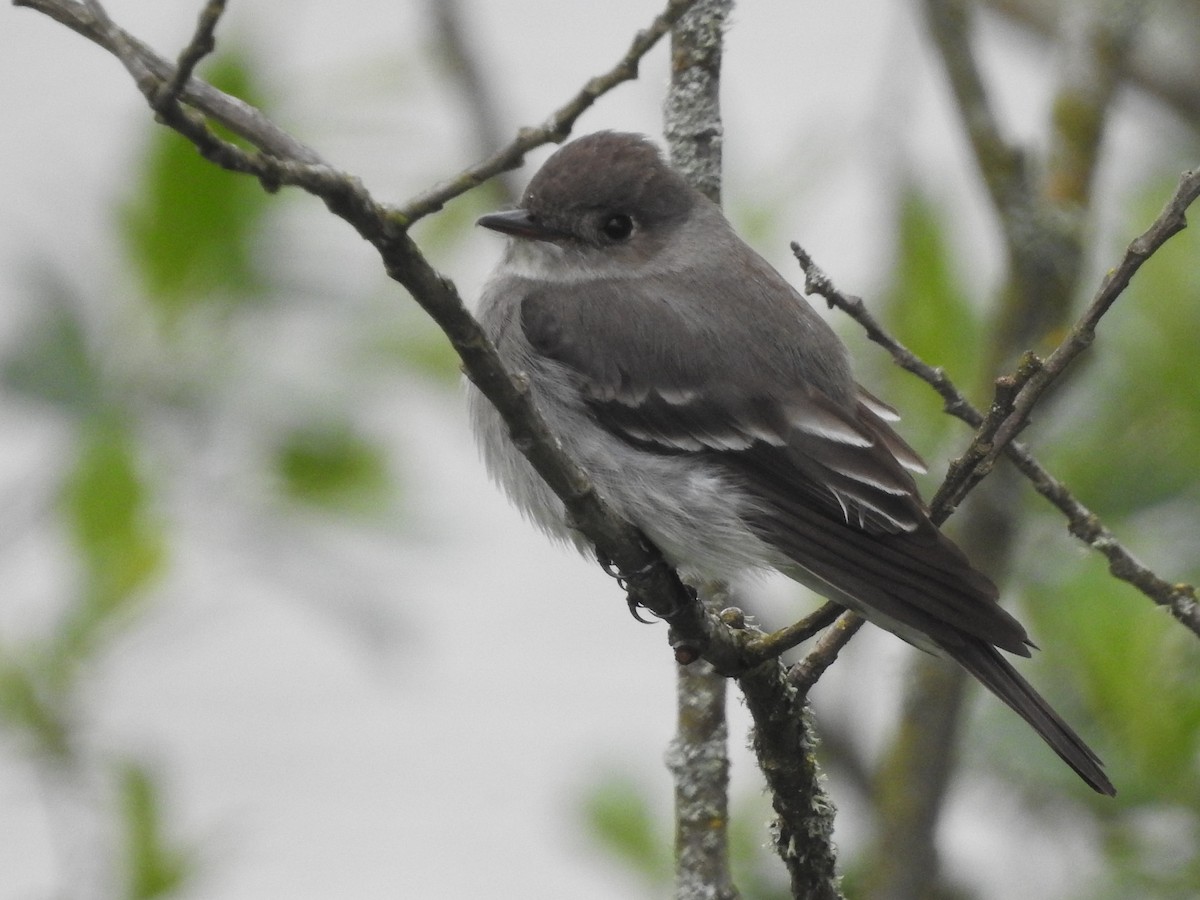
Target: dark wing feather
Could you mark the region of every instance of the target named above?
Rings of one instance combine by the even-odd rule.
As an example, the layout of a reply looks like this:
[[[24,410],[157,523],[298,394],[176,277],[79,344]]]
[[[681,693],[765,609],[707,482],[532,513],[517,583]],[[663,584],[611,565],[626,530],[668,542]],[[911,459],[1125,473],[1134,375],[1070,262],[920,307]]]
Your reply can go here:
[[[744,281],[721,288],[722,273],[708,270],[704,288],[666,303],[663,298],[688,288],[678,280],[573,284],[566,294],[551,287],[532,289],[522,307],[521,326],[534,349],[570,369],[596,421],[617,437],[653,453],[699,455],[739,474],[746,493],[755,501],[748,523],[767,543],[848,598],[908,629],[921,632],[1027,721],[1068,765],[1099,793],[1116,793],[1094,753],[997,651],[996,647],[1028,657],[1030,643],[1023,627],[997,604],[997,590],[930,521],[909,471],[923,467],[916,453],[886,424],[896,413],[851,380],[838,340],[797,294],[794,308],[756,301]],[[737,343],[731,343],[711,305],[735,296],[741,304]],[[792,290],[765,263],[757,280],[768,293]]]
[[[944,651],[1024,719],[1063,760],[1090,786],[1098,792],[1110,796],[1116,795],[1115,787],[1102,769],[1102,761],[1078,735],[994,647],[979,639],[965,637],[954,645],[941,645]]]
[[[931,523],[908,470],[923,467],[916,453],[886,424],[896,413],[853,382],[839,341],[797,294],[792,309],[778,303],[778,294],[792,289],[764,263],[749,283],[712,269],[700,273],[704,285],[690,288],[678,274],[665,281],[571,283],[569,293],[551,287],[532,287],[522,305],[520,325],[535,350],[569,369],[597,423],[617,437],[655,454],[700,456],[738,474],[755,505],[748,522],[767,543],[849,599],[907,629],[921,632],[1017,713],[1097,792],[1116,793],[1095,755],[995,648],[1027,656],[1031,645],[1024,628],[997,604],[996,587]],[[735,339],[722,326],[731,310],[715,310],[714,305],[736,301],[740,327]]]
[[[806,570],[899,623],[937,639],[964,631],[1011,651],[1028,655],[1026,632],[996,601],[997,591],[929,521],[908,468],[918,468],[921,461],[883,419],[891,409],[852,382],[836,337],[799,296],[780,313],[777,301],[743,309],[735,345],[703,298],[723,295],[711,291],[666,303],[679,285],[609,281],[571,285],[567,293],[550,286],[532,290],[522,306],[521,325],[534,348],[573,371],[597,423],[633,445],[661,454],[700,454],[739,474],[758,511],[748,522],[762,538]],[[778,281],[765,286],[775,291],[792,290],[772,272]],[[730,284],[728,296],[747,296]]]

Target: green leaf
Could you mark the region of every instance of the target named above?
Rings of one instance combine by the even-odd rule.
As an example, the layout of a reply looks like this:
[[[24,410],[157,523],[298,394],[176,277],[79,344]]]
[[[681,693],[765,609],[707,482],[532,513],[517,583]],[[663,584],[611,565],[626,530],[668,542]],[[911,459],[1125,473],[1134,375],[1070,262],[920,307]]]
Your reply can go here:
[[[192,864],[184,851],[169,844],[164,834],[159,789],[146,769],[134,763],[126,763],[119,771],[120,798],[125,844],[127,897],[131,900],[150,900],[169,896],[177,892],[185,883],[192,869]]]
[[[96,633],[97,629],[122,612],[160,570],[166,555],[160,529],[150,516],[147,491],[140,474],[129,427],[115,415],[95,419],[85,425],[73,471],[69,474],[61,497],[69,532],[83,559],[86,582],[82,600],[76,609],[66,634],[69,646],[84,648]]]
[[[8,727],[26,734],[31,738],[39,753],[53,759],[65,759],[70,753],[69,729],[56,694],[47,694],[45,680],[39,677],[36,663],[30,659],[18,658],[5,648],[0,650],[0,719]]]
[[[599,782],[584,799],[582,810],[587,824],[595,837],[604,848],[654,885],[668,884],[672,876],[672,854],[663,837],[665,826],[658,822],[646,800],[644,790],[625,774],[614,774]]]
[[[275,467],[282,480],[284,492],[293,499],[320,507],[359,511],[375,508],[384,498],[388,484],[385,455],[381,449],[353,431],[348,425],[338,423],[318,422],[296,429],[285,436],[275,452]]]
[[[250,299],[262,292],[261,278],[254,262],[254,238],[270,201],[258,181],[225,170],[201,157],[193,145],[168,128],[156,127],[151,137],[137,194],[128,200],[123,211],[123,235],[128,251],[154,306],[170,320],[192,307]],[[226,53],[206,66],[202,75],[221,90],[256,106],[261,106],[249,66],[244,58]]]

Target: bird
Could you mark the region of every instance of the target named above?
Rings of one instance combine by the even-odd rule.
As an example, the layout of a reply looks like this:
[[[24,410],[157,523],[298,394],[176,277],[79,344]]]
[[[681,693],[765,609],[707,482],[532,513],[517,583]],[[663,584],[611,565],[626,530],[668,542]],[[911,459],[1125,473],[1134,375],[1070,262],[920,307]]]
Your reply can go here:
[[[856,382],[844,343],[790,283],[738,236],[719,208],[672,169],[652,140],[637,134],[603,130],[565,143],[536,171],[516,208],[481,216],[477,224],[507,237],[503,256],[481,290],[477,318],[509,371],[520,375],[550,430],[614,513],[640,529],[685,578],[729,582],[750,573],[775,569],[921,649],[956,662],[1029,724],[1059,757],[1099,794],[1116,795],[1099,757],[1018,672],[1002,652],[1028,658],[1034,646],[1023,626],[999,604],[999,590],[932,521],[912,474],[925,470],[920,457],[890,424],[899,418],[894,409]],[[468,387],[471,426],[487,470],[524,516],[552,537],[593,552],[585,537],[572,528],[562,503],[515,446],[504,421],[477,388]]]

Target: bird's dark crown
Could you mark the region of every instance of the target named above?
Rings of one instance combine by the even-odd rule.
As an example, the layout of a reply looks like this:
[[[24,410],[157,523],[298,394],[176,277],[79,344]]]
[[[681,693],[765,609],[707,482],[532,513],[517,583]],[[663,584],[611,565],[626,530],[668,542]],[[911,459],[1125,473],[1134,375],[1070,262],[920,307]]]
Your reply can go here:
[[[528,185],[521,205],[540,221],[565,228],[582,217],[606,213],[630,214],[643,229],[682,220],[695,203],[696,193],[664,161],[657,147],[644,136],[630,133],[604,131],[582,137],[565,145],[549,158]]]

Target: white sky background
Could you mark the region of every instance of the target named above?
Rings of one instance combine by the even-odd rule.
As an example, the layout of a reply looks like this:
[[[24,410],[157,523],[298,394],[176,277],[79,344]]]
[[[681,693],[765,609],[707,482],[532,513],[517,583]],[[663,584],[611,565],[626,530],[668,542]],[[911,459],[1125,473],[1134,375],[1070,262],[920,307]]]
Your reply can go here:
[[[404,490],[404,518],[382,532],[350,524],[268,520],[251,504],[233,518],[219,491],[244,489],[237,438],[199,448],[193,470],[166,498],[172,568],[147,615],[112,647],[90,687],[91,736],[105,750],[149,758],[166,786],[171,832],[200,849],[202,869],[188,896],[215,900],[485,896],[585,900],[638,895],[637,879],[592,850],[577,817],[576,800],[608,767],[635,770],[667,806],[670,787],[659,761],[673,728],[673,676],[664,627],[634,624],[613,584],[597,568],[543,542],[489,486],[469,441],[461,396],[413,379],[391,394],[368,397],[366,417],[393,448]],[[992,232],[940,78],[909,3],[831,2],[740,3],[727,44],[723,82],[727,205],[732,213],[765,206],[777,216],[760,249],[798,284],[786,241],[799,239],[844,289],[870,295],[885,270],[890,239],[890,186],[910,168],[963,215],[955,227],[981,297],[993,280]],[[108,55],[34,12],[0,8],[0,341],[9,341],[29,309],[27,271],[46,259],[77,283],[128,284],[110,217],[144,145],[148,113],[124,70]],[[277,120],[384,199],[402,201],[473,160],[461,107],[430,59],[422,3],[372,0],[346,4],[295,1],[232,3],[218,37],[236,36],[252,49],[275,96]],[[661,5],[640,0],[476,2],[470,4],[469,30],[496,88],[507,129],[540,122],[588,78],[610,68]],[[6,640],[35,632],[71,582],[66,553],[44,525],[22,531],[51,496],[71,433],[43,412],[4,401],[0,414],[0,528],[9,536],[0,561],[0,625]],[[316,201],[292,193],[274,268],[309,297],[328,291],[332,306],[264,350],[266,371],[320,384],[328,373],[307,363],[345,299],[362,293],[409,305],[403,290],[387,285],[372,254]],[[1066,884],[1061,843],[1030,827],[1018,835],[979,816],[982,788],[958,795],[948,830],[948,865],[989,882],[992,896],[1054,897]],[[0,744],[0,900],[45,897],[62,885],[61,829],[47,821],[45,794],[15,746]],[[867,736],[882,734],[908,651],[895,640],[871,636],[854,646],[817,693],[838,717],[862,717]],[[1051,72],[1038,48],[993,25],[985,29],[984,55],[1007,126],[1020,137],[1043,134]],[[665,78],[665,43],[641,64],[642,79],[602,99],[577,125],[576,134],[608,127],[658,133]],[[114,18],[170,57],[187,40],[199,3],[124,0],[107,4]],[[501,249],[495,235],[471,232],[452,257],[436,260],[471,298]],[[734,705],[735,794],[753,791],[753,765],[742,751],[745,715]],[[783,586],[769,585],[776,625],[799,609]],[[1119,153],[1149,126],[1126,118],[1115,134]],[[844,844],[859,840],[852,805],[839,821]],[[541,151],[518,177],[523,182],[549,151]],[[88,840],[83,814],[71,833]],[[855,335],[855,355],[873,352]],[[1105,168],[1105,189],[1121,189]]]

